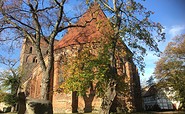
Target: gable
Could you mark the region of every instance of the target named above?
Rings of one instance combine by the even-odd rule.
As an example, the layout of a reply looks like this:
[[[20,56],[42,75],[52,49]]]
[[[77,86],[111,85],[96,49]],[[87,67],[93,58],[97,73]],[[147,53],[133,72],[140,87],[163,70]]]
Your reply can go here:
[[[109,23],[109,22],[107,18],[103,12],[100,8],[99,5],[95,4],[89,9],[88,9],[86,13],[82,16],[76,24],[77,25],[85,25],[85,27],[75,27],[68,29],[68,33],[60,40],[57,46],[55,46],[55,49],[57,49],[65,47],[71,45],[81,44],[85,43],[92,42],[95,40],[98,40],[99,38],[104,36],[104,34],[111,34],[111,29],[110,24],[106,24]]]

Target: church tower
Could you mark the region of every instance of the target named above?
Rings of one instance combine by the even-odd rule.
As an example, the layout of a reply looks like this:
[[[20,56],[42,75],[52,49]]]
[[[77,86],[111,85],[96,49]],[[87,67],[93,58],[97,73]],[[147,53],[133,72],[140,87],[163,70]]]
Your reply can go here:
[[[20,63],[21,69],[24,75],[22,80],[23,82],[27,80],[31,75],[31,73],[33,69],[37,64],[38,66],[38,62],[39,62],[36,55],[36,52],[31,42],[28,38],[25,38],[23,41],[21,53],[20,58]],[[41,40],[41,49],[42,53],[44,56],[47,55],[47,50],[48,44],[43,40]]]

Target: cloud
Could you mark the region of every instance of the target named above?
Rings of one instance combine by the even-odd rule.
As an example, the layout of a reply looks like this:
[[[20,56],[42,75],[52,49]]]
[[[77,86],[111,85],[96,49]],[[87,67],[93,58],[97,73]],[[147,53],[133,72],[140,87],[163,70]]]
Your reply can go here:
[[[167,29],[167,26],[163,26],[162,31],[163,32],[165,33]]]
[[[175,25],[174,27],[173,25],[169,31],[170,36],[171,34],[171,37],[174,37],[183,33],[184,31],[185,33],[185,25]]]

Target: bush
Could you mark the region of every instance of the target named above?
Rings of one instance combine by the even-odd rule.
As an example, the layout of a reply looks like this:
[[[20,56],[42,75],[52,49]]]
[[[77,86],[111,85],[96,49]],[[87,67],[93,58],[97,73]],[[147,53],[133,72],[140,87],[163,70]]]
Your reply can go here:
[[[12,106],[16,104],[18,100],[19,99],[15,96],[17,95],[10,94],[6,94],[8,95],[4,96],[4,102],[7,104]]]

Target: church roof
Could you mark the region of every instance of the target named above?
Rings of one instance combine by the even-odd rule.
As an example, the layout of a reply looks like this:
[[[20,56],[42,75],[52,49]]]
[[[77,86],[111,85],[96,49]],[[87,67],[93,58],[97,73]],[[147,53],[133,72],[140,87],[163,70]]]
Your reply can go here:
[[[84,27],[77,27],[69,28],[67,34],[57,43],[59,44],[55,46],[55,49],[57,49],[65,47],[71,45],[81,44],[89,42],[91,42],[96,39],[96,40],[100,38],[104,34],[108,34],[105,32],[111,31],[110,28],[112,27],[108,27],[106,26],[110,26],[109,22],[107,18],[103,12],[100,8],[98,4],[95,4],[89,8],[78,21],[76,24],[77,25],[87,25]]]
[[[67,33],[64,36],[57,44],[54,49],[56,50],[57,49],[63,48],[71,45],[84,44],[84,43],[93,42],[100,40],[102,39],[100,38],[106,38],[111,36],[112,34],[113,36],[113,28],[110,23],[110,22],[100,7],[99,4],[95,3],[86,11],[78,21],[76,24],[77,25],[87,25],[84,27],[77,27],[69,28]],[[124,46],[126,51],[131,54],[132,57],[133,55],[133,54],[123,41],[122,41],[118,43],[120,43]]]

